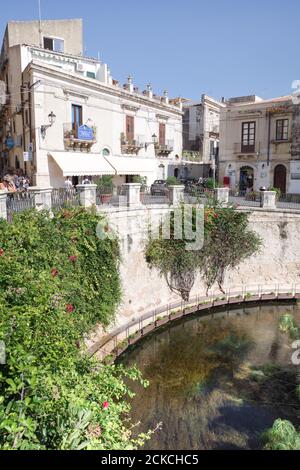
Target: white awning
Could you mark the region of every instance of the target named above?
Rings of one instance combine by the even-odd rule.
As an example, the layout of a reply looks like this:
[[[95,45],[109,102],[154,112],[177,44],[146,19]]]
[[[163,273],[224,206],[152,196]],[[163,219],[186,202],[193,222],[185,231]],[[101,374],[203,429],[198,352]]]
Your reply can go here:
[[[90,176],[113,175],[117,174],[115,170],[103,156],[99,155],[95,155],[86,153],[66,152],[57,152],[53,153],[49,153],[48,156],[52,158],[61,169],[64,177],[81,176]]]
[[[117,175],[140,175],[146,173],[152,173],[156,171],[156,161],[151,158],[142,158],[135,156],[130,157],[116,156],[105,156],[107,161],[115,170]]]

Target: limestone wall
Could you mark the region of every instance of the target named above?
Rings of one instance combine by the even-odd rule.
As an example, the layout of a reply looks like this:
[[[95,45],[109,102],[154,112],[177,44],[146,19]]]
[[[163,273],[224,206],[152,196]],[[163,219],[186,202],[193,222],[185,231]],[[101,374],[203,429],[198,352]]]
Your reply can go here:
[[[129,322],[133,319],[151,310],[179,300],[179,296],[170,291],[164,279],[159,276],[156,270],[150,271],[144,258],[144,248],[150,214],[156,223],[170,210],[166,207],[150,210],[135,210],[120,212],[109,212],[109,220],[119,229],[122,254],[121,272],[124,294],[122,303],[119,309],[116,325],[112,325],[112,329],[118,326]],[[248,287],[261,284],[274,284],[274,291],[277,283],[289,285],[300,284],[300,213],[254,210],[251,216],[251,226],[262,237],[264,246],[260,253],[239,266],[236,270],[227,274],[226,287],[234,288],[244,285]],[[204,294],[206,290],[198,278],[191,294]]]

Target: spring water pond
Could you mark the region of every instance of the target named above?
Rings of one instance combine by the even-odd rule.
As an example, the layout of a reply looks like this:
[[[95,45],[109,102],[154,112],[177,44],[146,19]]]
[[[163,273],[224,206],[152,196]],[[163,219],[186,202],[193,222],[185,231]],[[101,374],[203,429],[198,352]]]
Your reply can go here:
[[[192,317],[170,325],[146,338],[126,352],[119,360],[127,366],[136,365],[150,384],[147,390],[136,384],[130,384],[136,395],[131,401],[133,423],[140,423],[135,427],[136,432],[143,432],[155,428],[161,423],[160,427],[146,444],[144,449],[153,450],[261,449],[263,445],[262,433],[270,428],[277,418],[288,419],[298,426],[300,422],[300,404],[296,395],[297,367],[291,364],[292,342],[287,335],[280,332],[279,321],[282,315],[288,313],[293,314],[296,321],[300,324],[300,305],[295,303],[275,304],[270,303],[225,311],[219,311],[208,317]]]

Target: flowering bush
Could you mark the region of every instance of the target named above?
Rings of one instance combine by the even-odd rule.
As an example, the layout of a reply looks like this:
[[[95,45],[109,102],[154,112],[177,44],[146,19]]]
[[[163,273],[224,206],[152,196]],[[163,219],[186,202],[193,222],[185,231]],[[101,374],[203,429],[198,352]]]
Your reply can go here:
[[[129,411],[129,406],[124,399],[130,393],[122,377],[141,380],[139,372],[135,370],[127,371],[120,366],[107,366],[88,358],[84,346],[83,337],[98,323],[106,325],[112,320],[121,295],[119,272],[119,250],[117,241],[110,239],[99,240],[96,235],[96,227],[100,217],[93,212],[80,209],[57,212],[53,218],[46,212],[28,212],[16,216],[12,225],[0,220],[0,340],[5,342],[7,363],[0,367],[0,449],[35,449],[39,450],[50,449],[134,449],[148,436],[142,436],[135,440],[131,438],[130,425],[123,419]]]

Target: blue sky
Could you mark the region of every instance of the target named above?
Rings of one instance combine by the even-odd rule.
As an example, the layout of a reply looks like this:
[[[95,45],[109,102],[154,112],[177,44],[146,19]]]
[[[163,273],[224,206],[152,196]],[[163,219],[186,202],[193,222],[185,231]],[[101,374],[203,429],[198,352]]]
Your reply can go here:
[[[300,79],[299,34],[300,0],[212,0],[62,0],[41,0],[43,18],[47,19],[80,17],[84,18],[85,46],[87,55],[95,56],[99,53],[102,60],[108,63],[115,78],[124,82],[129,74],[133,75],[135,85],[143,89],[148,82],[152,83],[155,92],[160,93],[167,88],[171,96],[181,96],[198,100],[203,92],[218,98],[255,93],[266,98],[290,93],[292,80]],[[38,0],[9,0],[2,6],[0,20],[0,31],[3,36],[6,21],[38,19]]]

